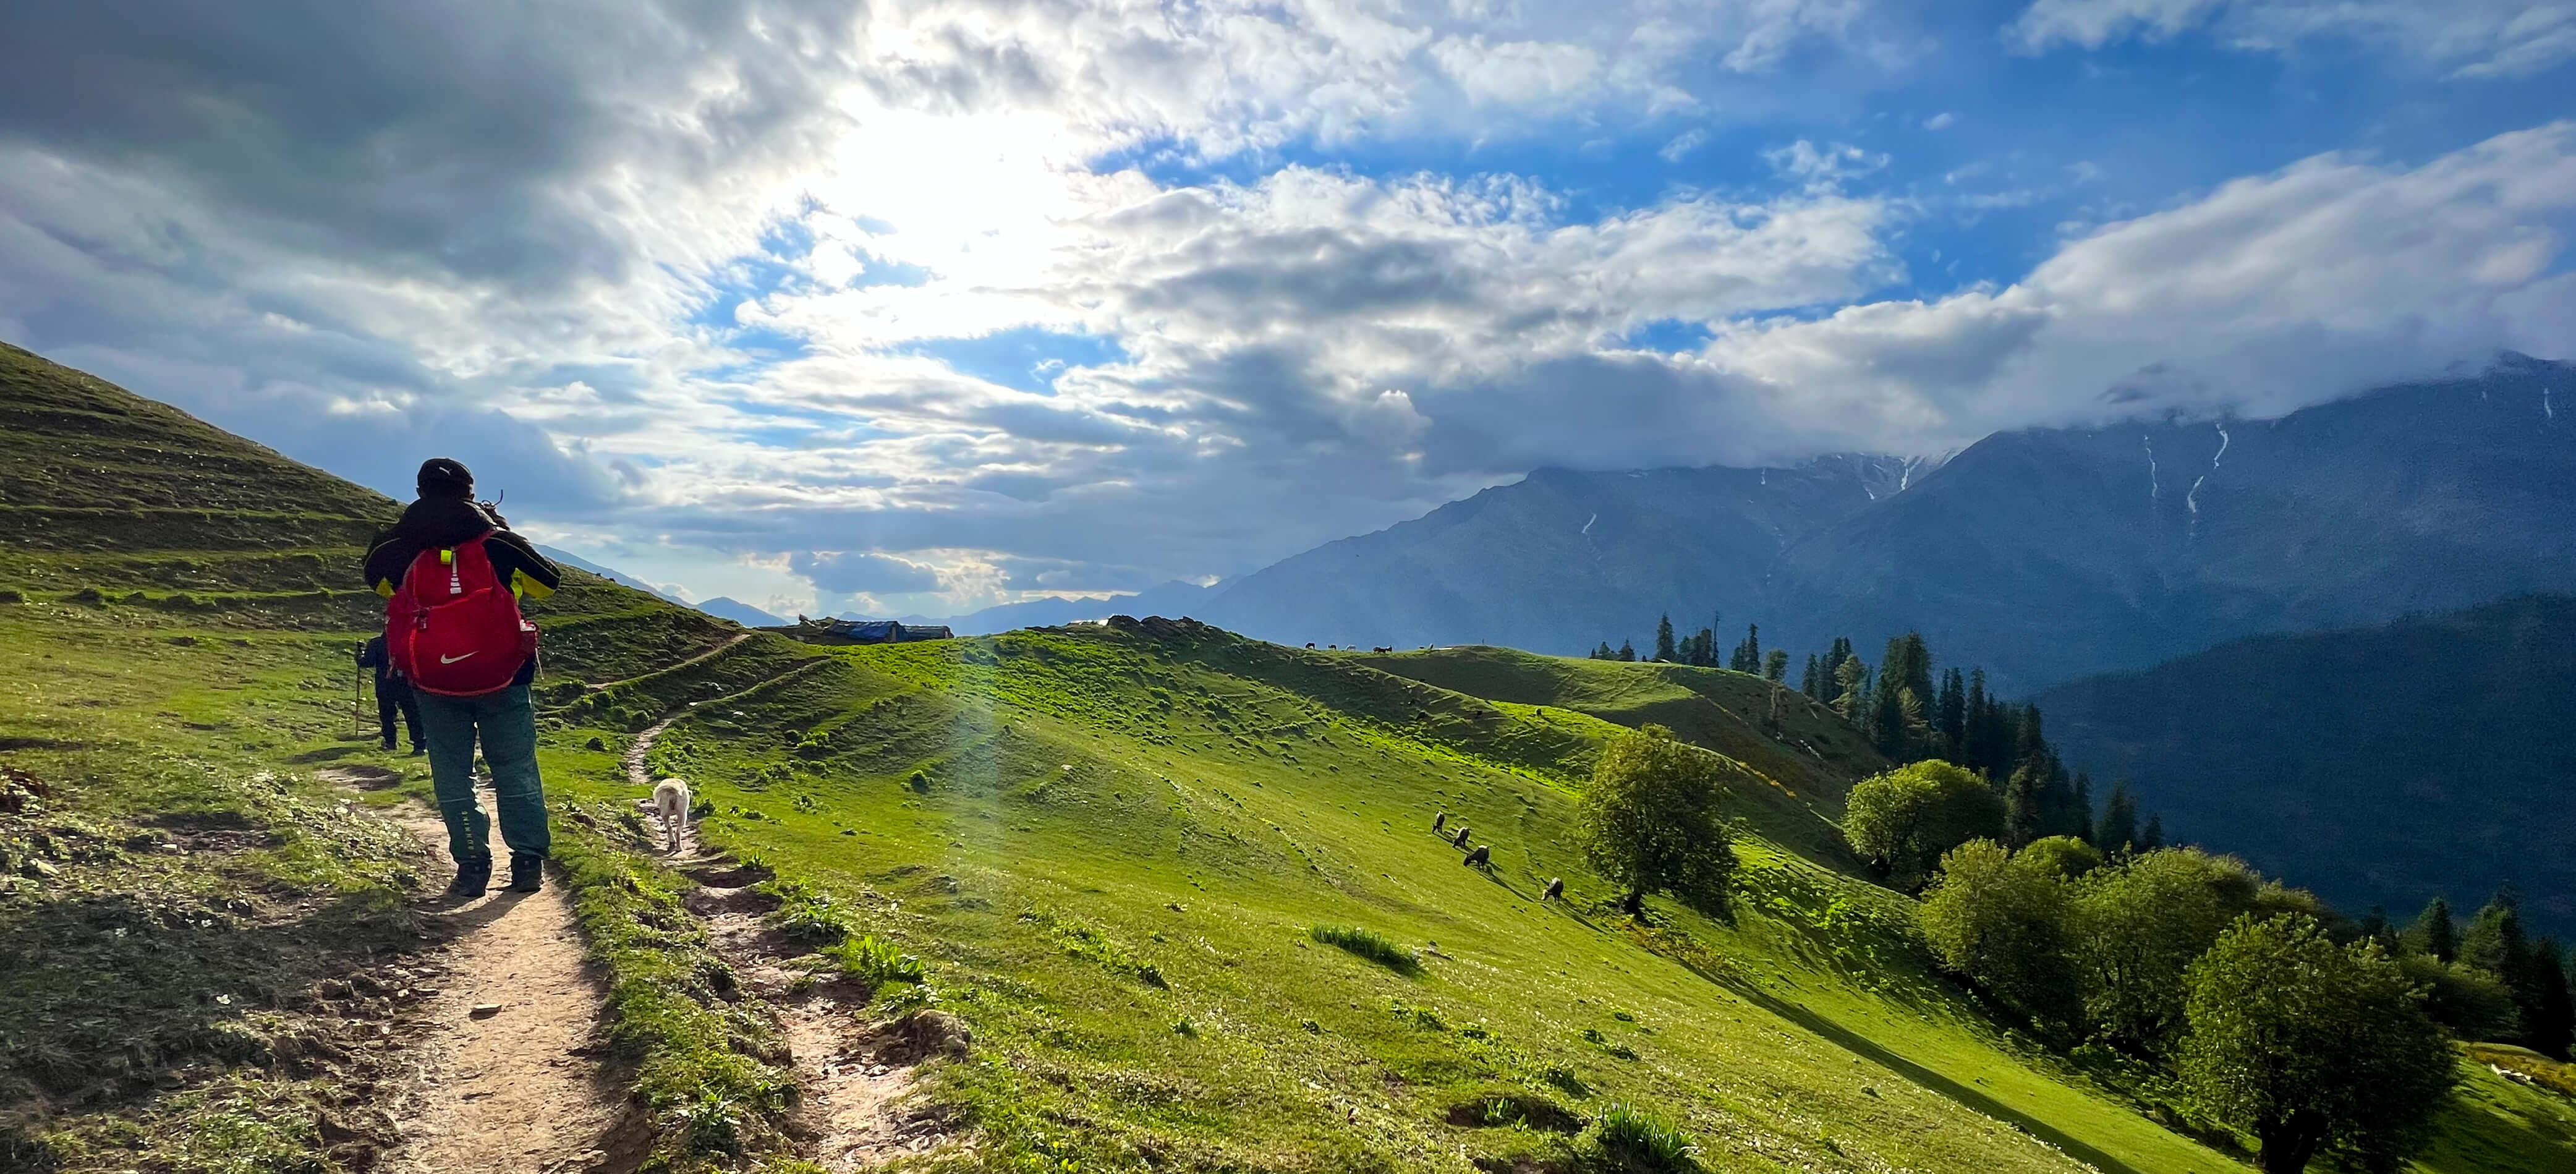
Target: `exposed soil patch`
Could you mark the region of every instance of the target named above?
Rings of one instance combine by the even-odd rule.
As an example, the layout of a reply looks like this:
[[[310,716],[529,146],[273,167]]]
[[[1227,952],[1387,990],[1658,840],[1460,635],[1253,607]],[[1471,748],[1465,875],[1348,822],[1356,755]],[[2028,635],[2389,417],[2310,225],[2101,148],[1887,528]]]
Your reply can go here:
[[[445,939],[418,969],[433,977],[411,989],[419,1008],[418,1038],[410,1050],[410,1075],[389,1099],[398,1142],[377,1167],[402,1174],[603,1169],[610,1163],[606,1137],[619,1118],[622,1091],[601,1076],[597,1060],[602,994],[584,963],[585,948],[566,897],[552,885],[536,895],[496,891],[460,906],[433,906],[422,914],[432,934]],[[407,804],[389,813],[393,821],[432,847],[445,844],[445,829],[431,813]],[[350,786],[382,782],[334,767],[322,776]]]

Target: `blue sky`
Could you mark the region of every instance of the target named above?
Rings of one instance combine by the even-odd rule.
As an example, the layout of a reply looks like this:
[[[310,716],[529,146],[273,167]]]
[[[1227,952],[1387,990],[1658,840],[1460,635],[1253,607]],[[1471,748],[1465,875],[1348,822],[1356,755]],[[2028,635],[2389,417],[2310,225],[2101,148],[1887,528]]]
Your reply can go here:
[[[482,4],[286,3],[225,19],[167,0],[157,15],[52,5],[0,17],[24,67],[0,78],[0,335],[395,494],[422,456],[466,458],[538,536],[698,597],[729,595],[778,610],[946,614],[1050,592],[1097,592],[1240,573],[1331,538],[1386,525],[1537,467],[1791,462],[1826,451],[1948,452],[1994,430],[2148,412],[2269,414],[2508,349],[2566,359],[2576,315],[2566,242],[2576,198],[2576,8],[2511,0],[2058,0],[1937,6],[1854,0],[1215,0],[1147,7],[1092,0]]]

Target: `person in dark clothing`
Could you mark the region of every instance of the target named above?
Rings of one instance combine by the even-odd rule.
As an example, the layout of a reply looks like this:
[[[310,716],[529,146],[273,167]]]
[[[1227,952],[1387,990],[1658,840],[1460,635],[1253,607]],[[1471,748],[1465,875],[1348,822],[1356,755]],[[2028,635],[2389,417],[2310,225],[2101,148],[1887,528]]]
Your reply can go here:
[[[391,751],[397,747],[395,719],[398,711],[408,731],[412,755],[425,754],[420,714],[415,692],[408,681],[393,665],[383,635],[377,635],[362,645],[357,655],[358,667],[373,669],[375,690],[383,749]]]
[[[530,687],[538,665],[532,656],[505,688],[481,696],[459,697],[416,691],[434,788],[459,874],[447,893],[455,899],[476,896],[488,889],[493,863],[489,840],[491,824],[474,794],[474,758],[478,740],[492,776],[500,833],[511,854],[510,892],[537,892],[551,845],[536,754],[536,731]],[[561,572],[508,526],[493,508],[474,501],[472,475],[460,462],[441,457],[423,463],[417,475],[418,498],[369,549],[364,564],[365,579],[381,596],[391,597],[418,554],[482,538],[496,578],[523,602],[544,599],[560,586]]]

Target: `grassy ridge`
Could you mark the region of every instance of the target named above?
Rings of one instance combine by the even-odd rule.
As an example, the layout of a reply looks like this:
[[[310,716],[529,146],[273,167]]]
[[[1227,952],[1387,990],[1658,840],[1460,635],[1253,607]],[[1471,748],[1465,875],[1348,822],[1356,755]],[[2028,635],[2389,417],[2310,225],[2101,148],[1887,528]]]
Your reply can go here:
[[[832,652],[847,667],[829,683],[694,716],[666,736],[655,769],[686,775],[717,808],[702,834],[835,895],[867,930],[929,960],[929,996],[976,1025],[977,1057],[943,1072],[938,1095],[984,1130],[990,1164],[1368,1169],[1450,1168],[1463,1159],[1573,1161],[1590,1143],[1549,1129],[1452,1125],[1485,1097],[1523,1098],[1580,1121],[1618,1100],[1656,1108],[1696,1135],[1720,1168],[2074,1169],[2062,1155],[1990,1116],[2018,1114],[2118,1168],[2215,1171],[2233,1164],[2020,1057],[1918,962],[1901,899],[1759,842],[1748,846],[1746,901],[1733,927],[1659,906],[1659,928],[1637,931],[1598,906],[1606,895],[1565,843],[1581,721],[1555,723],[1350,664],[1211,634],[1162,641],[1102,628]],[[1358,920],[1400,943],[1422,942],[1421,973],[1410,976],[1314,943],[1309,929]],[[1496,850],[1492,875],[1469,869],[1428,824],[1442,810]],[[1561,874],[1576,901],[1550,907],[1537,890]]]

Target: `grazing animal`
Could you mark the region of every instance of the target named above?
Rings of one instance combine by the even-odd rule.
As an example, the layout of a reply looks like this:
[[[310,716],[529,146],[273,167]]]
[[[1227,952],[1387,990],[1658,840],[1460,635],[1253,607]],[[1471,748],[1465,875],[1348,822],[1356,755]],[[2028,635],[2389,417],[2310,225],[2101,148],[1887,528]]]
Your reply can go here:
[[[1316,648],[1316,644],[1312,642],[1306,642],[1304,648],[1308,650],[1312,650]]]
[[[1444,829],[1447,817],[1445,812],[1439,812],[1435,817],[1434,828],[1435,832],[1439,832]]]
[[[1552,878],[1544,890],[1544,899],[1551,900],[1561,899],[1564,891],[1564,881],[1560,878]]]
[[[1471,867],[1487,867],[1490,863],[1490,845],[1479,845],[1465,859],[1463,863]]]
[[[663,824],[667,851],[674,856],[681,851],[683,830],[686,825],[691,804],[690,790],[685,781],[674,776],[657,782],[652,795],[653,807]]]
[[[1391,647],[1377,647],[1373,648],[1373,653],[1384,654],[1390,654],[1395,650]]]
[[[1453,839],[1454,847],[1465,848],[1470,835],[1471,828],[1463,825],[1457,831]]]

